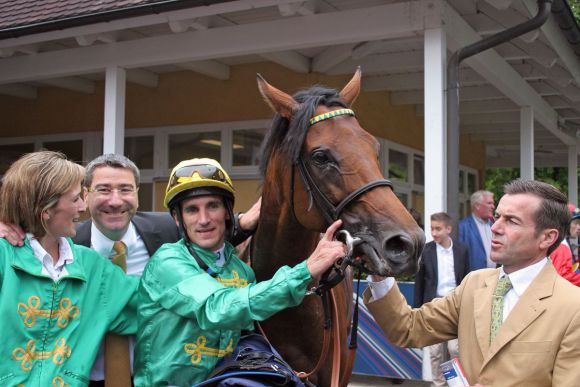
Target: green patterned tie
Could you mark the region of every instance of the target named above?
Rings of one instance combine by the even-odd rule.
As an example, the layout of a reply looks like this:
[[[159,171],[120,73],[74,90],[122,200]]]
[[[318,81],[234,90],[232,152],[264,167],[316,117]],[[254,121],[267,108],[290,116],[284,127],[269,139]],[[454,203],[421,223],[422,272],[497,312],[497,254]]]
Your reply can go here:
[[[500,278],[494,291],[492,300],[492,304],[490,338],[490,343],[493,341],[497,333],[503,322],[503,311],[504,297],[507,292],[513,287],[508,276],[503,276],[505,277]]]

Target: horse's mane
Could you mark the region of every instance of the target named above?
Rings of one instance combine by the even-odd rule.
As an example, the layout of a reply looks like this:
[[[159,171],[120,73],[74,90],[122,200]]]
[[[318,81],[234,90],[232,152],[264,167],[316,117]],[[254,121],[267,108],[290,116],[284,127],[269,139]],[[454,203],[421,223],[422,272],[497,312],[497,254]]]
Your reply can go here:
[[[261,153],[263,156],[260,162],[260,174],[265,177],[268,165],[274,151],[280,151],[286,154],[294,164],[297,162],[309,125],[309,121],[313,116],[318,106],[323,105],[329,107],[347,107],[336,89],[331,89],[316,85],[308,89],[302,90],[296,93],[293,97],[299,104],[299,109],[295,112],[291,121],[277,114],[274,117],[271,128],[266,135],[262,144]]]

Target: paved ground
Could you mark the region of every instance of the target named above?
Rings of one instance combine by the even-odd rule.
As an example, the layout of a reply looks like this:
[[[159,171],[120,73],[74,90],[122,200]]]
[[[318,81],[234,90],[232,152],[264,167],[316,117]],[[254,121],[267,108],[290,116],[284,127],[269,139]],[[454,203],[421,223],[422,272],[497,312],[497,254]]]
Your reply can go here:
[[[379,377],[373,376],[353,375],[348,385],[350,387],[373,387],[389,385],[394,385],[399,384],[405,387],[425,387],[430,385],[430,383],[421,381],[404,380],[402,383],[393,383],[390,379],[386,378]]]

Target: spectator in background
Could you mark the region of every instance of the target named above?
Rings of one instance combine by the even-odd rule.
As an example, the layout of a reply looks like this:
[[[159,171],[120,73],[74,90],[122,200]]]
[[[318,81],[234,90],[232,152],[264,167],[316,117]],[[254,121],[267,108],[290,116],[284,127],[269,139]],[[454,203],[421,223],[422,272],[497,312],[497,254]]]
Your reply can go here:
[[[470,198],[471,206],[471,214],[459,222],[459,240],[467,245],[469,250],[471,271],[484,268],[495,268],[496,264],[490,259],[491,243],[491,228],[494,210],[495,209],[493,193],[492,192],[480,190],[473,193]]]
[[[573,251],[578,249],[577,242],[573,248],[572,245],[573,241],[578,239],[580,232],[580,212],[576,212],[577,208],[572,211],[572,216],[570,224],[568,237],[564,238],[556,250],[550,254],[550,258],[558,274],[569,281],[576,286],[580,286],[580,273],[576,273],[573,266],[576,262],[574,258]]]
[[[416,209],[413,207],[412,207],[408,209],[408,211],[416,222],[420,228],[424,230],[424,226],[422,222],[422,216],[420,212]]]
[[[414,307],[418,308],[425,303],[429,302],[435,298],[445,296],[453,290],[460,283],[470,270],[470,264],[467,246],[460,242],[451,240],[452,228],[452,219],[446,212],[431,214],[431,234],[434,240],[427,243],[423,252],[419,271],[416,275],[414,297]],[[442,387],[447,385],[439,367],[444,362],[459,355],[458,339],[453,339],[446,342],[435,344],[429,347],[433,380],[433,386]]]

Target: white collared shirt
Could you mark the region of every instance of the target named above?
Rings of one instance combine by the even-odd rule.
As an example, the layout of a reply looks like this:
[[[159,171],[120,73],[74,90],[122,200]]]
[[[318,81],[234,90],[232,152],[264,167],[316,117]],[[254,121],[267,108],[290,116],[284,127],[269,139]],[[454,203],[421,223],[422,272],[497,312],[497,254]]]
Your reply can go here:
[[[490,257],[492,236],[491,230],[491,226],[489,221],[485,221],[476,216],[472,214],[478,229],[485,251],[486,255],[487,267],[490,268],[496,268],[496,263],[493,262]]]
[[[548,261],[547,256],[544,259],[534,264],[514,272],[508,275],[509,279],[512,284],[512,288],[508,291],[504,297],[503,312],[503,321],[505,321],[507,317],[531,283],[545,266]],[[500,278],[506,275],[502,267],[500,270],[499,278]]]
[[[443,297],[449,293],[457,286],[456,282],[454,266],[453,243],[451,240],[449,248],[445,248],[436,242],[437,265],[438,275],[438,279],[436,292],[438,297]]]
[[[129,226],[126,232],[120,240],[126,245],[126,252],[127,274],[132,275],[141,275],[150,257],[145,245],[141,237],[137,232],[133,223],[129,223]],[[108,238],[97,228],[93,221],[91,228],[91,247],[101,255],[109,258],[114,254],[113,247],[114,241]]]
[[[36,237],[35,237],[30,232],[25,235],[29,242],[35,256],[42,264],[42,274],[49,276],[55,281],[69,274],[65,266],[74,262],[74,259],[71,247],[66,239],[64,237],[59,238],[59,258],[55,265],[53,258],[42,246]]]

